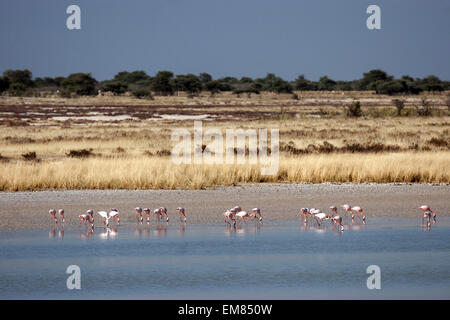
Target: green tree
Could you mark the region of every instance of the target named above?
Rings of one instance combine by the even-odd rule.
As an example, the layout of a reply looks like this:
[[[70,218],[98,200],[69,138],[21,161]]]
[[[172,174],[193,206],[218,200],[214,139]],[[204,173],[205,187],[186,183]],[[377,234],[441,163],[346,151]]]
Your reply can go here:
[[[186,75],[177,75],[172,81],[172,85],[175,90],[188,92],[190,96],[196,95],[201,92],[202,86],[200,79],[196,76],[192,74],[188,74]]]
[[[442,81],[437,77],[433,75],[431,75],[427,77],[422,79],[420,82],[420,87],[425,91],[443,91],[444,89],[444,87]]]
[[[358,90],[376,90],[375,82],[379,81],[386,81],[394,79],[392,78],[394,77],[390,76],[385,72],[379,69],[375,69],[363,74],[363,78],[358,82]]]
[[[212,80],[204,84],[204,89],[210,92],[210,95],[213,96],[221,91],[222,91],[223,85],[220,81],[216,80]]]
[[[326,76],[324,76],[320,78],[318,84],[318,90],[325,91],[329,91],[334,90],[336,83],[335,81],[331,79]]]
[[[62,77],[54,77],[56,78],[47,77],[41,78],[39,77],[34,80],[34,86],[38,88],[49,88],[56,87],[54,88],[60,87],[62,82],[65,79]]]
[[[104,91],[112,92],[117,94],[121,94],[125,93],[128,89],[128,85],[120,81],[109,80],[107,81],[103,81],[100,85],[100,89]]]
[[[151,88],[156,94],[161,95],[172,95],[174,91],[174,89],[172,85],[173,73],[169,71],[161,71],[156,74],[156,76],[152,79]]]
[[[395,80],[384,81],[380,80],[376,82],[375,82],[374,86],[375,86],[376,93],[383,94],[387,94],[389,95],[396,94],[409,91],[408,90],[408,89],[404,82],[400,81],[402,80],[395,79]]]
[[[66,96],[70,95],[70,94],[74,93],[78,95],[95,95],[95,88],[97,81],[92,77],[90,73],[75,73],[70,75],[65,79],[61,83],[62,90],[62,94]]]
[[[251,83],[249,84],[253,83],[253,79],[249,77],[240,77],[242,78],[238,81],[242,84],[247,84]]]
[[[10,82],[9,84],[9,80],[8,78],[0,77],[0,93],[4,92],[5,91],[9,88]]]
[[[113,79],[114,81],[122,83],[128,85],[132,84],[136,84],[144,86],[146,86],[150,85],[151,79],[151,77],[144,72],[146,71],[135,71],[131,72],[123,71],[116,74]]]
[[[294,84],[296,90],[304,91],[315,90],[317,89],[315,85],[310,81],[307,79],[306,79],[304,75],[299,75],[295,80]]]
[[[199,77],[198,77],[202,84],[205,84],[213,80],[212,76],[210,74],[206,73],[201,73],[200,72]]]
[[[265,78],[262,79],[262,89],[267,91],[279,93],[292,93],[292,86],[286,81],[272,73],[268,73]]]
[[[32,74],[29,70],[25,69],[26,70],[7,70],[3,72],[3,77],[8,79],[11,85],[12,84],[14,83],[21,84],[25,87],[28,88],[33,86],[32,75]]]

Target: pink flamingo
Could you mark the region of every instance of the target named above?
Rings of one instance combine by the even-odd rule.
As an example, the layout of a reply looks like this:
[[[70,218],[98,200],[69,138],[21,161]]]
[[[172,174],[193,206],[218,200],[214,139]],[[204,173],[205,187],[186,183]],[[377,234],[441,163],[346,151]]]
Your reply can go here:
[[[147,217],[147,224],[150,224],[150,210],[151,212],[150,208],[144,208],[143,210]]]
[[[158,208],[154,210],[154,213],[157,217],[159,222],[160,220],[162,215],[161,208]]]
[[[422,220],[422,224],[424,224],[425,221],[424,221],[426,217],[428,220],[428,224],[430,223],[431,219],[432,216],[433,218],[433,223],[436,223],[436,213],[432,210],[431,210],[430,206],[426,205],[423,205],[419,207],[423,212]]]
[[[316,209],[312,213],[314,214],[314,218],[319,227],[320,227],[321,223],[325,221],[330,219],[331,217],[327,214],[320,211],[322,210]]]
[[[250,216],[253,218],[257,218],[255,217],[259,216],[259,220],[261,223],[263,219],[261,213],[261,209],[259,208],[253,208],[252,210],[252,214]]]
[[[246,225],[247,223],[245,219],[246,218],[250,218],[250,216],[248,212],[244,211],[240,211],[236,213],[236,217],[239,217],[239,223],[240,223],[242,219]]]
[[[94,216],[93,218],[94,211],[89,209],[89,210],[86,211],[86,214],[79,215],[80,221],[80,225],[83,221],[85,224],[89,222],[91,225],[91,227],[94,227]]]
[[[179,213],[180,217],[180,221],[182,219],[182,215],[184,217],[184,221],[185,223],[187,219],[186,218],[185,209],[183,207],[179,207],[175,210]]]
[[[342,217],[339,215],[334,215],[332,218],[332,222],[333,222],[338,225],[341,232],[343,232],[344,231],[344,227],[342,221]]]
[[[166,222],[169,222],[169,218],[167,212],[167,208],[163,207],[160,207],[161,215],[162,217],[163,213],[166,217]]]
[[[142,212],[143,211],[141,207],[136,207],[135,209],[137,222],[142,224],[143,223],[143,219]]]
[[[120,225],[120,220],[119,211],[115,208],[111,208],[110,211],[110,218],[111,216],[114,223],[115,221],[116,216],[117,218],[117,224]]]
[[[364,224],[366,224],[366,216],[365,216],[362,208],[358,206],[355,206],[350,209],[355,212],[356,212],[356,214],[359,218],[359,214],[363,215],[362,216],[363,225]],[[353,219],[353,214],[352,216],[352,221]]]
[[[231,222],[233,222],[233,226],[236,226],[236,221],[235,216],[236,212],[234,208],[229,210],[228,210],[225,212],[223,214],[225,218],[225,220],[224,220],[227,224],[231,226]]]
[[[347,214],[352,214],[351,207],[349,204],[346,204],[339,206],[346,211]],[[352,216],[352,221],[353,219],[353,214]]]
[[[59,216],[63,217],[62,218],[62,223],[64,224],[65,222],[64,209],[60,209],[58,210]]]
[[[342,221],[343,220],[341,216],[338,214],[337,210],[338,210],[336,206],[330,206],[330,209],[333,215],[332,216],[331,221],[336,224],[340,227],[340,231],[344,231],[344,229]]]
[[[54,222],[57,224],[58,222],[56,215],[56,211],[55,209],[51,209],[50,208],[49,213]]]

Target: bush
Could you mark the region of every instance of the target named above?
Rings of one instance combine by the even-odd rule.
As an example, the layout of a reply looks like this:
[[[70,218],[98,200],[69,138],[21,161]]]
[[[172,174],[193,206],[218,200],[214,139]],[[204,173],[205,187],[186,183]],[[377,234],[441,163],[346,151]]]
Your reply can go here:
[[[93,149],[81,149],[79,150],[70,150],[66,155],[70,157],[83,158],[91,156],[93,153],[92,154]]]
[[[62,89],[61,91],[63,96],[72,96],[72,94],[81,95],[95,95],[95,86],[97,81],[92,77],[90,73],[76,73],[70,75],[62,81],[61,85]]]
[[[449,146],[449,142],[445,139],[441,137],[432,137],[431,139],[427,141],[427,143],[433,146],[440,147],[445,147]]]
[[[132,90],[132,95],[137,98],[139,99],[144,98],[153,100],[153,96],[151,91],[148,89],[139,88],[137,89]]]
[[[8,78],[0,77],[0,93],[1,93],[5,91],[9,88],[10,83]]]
[[[397,116],[401,116],[402,110],[404,109],[404,105],[405,101],[401,99],[393,99],[392,102],[396,108],[397,110]]]
[[[128,89],[128,85],[119,81],[105,81],[101,83],[100,88],[102,90],[106,92],[112,92],[116,94],[121,94],[125,93]]]
[[[7,70],[3,72],[3,78],[8,80],[10,90],[13,86],[14,87],[12,92],[11,93],[15,95],[18,94],[23,94],[26,90],[27,89],[33,87],[32,74],[29,70],[25,69],[26,70]]]
[[[161,71],[156,74],[152,81],[151,88],[157,95],[164,95],[162,96],[172,95],[174,91],[171,81],[173,78],[173,73],[169,71]]]
[[[447,107],[449,112],[450,112],[450,94],[448,94],[444,102]]]
[[[37,156],[36,152],[32,151],[34,152],[30,152],[23,154],[22,155],[23,159],[28,161],[37,160]]]
[[[347,116],[354,117],[359,117],[362,115],[361,106],[359,101],[357,101],[347,107],[346,114]]]
[[[425,97],[424,96],[421,100],[421,108],[417,107],[417,114],[420,116],[425,116],[427,117],[432,115],[432,109],[430,101]]]

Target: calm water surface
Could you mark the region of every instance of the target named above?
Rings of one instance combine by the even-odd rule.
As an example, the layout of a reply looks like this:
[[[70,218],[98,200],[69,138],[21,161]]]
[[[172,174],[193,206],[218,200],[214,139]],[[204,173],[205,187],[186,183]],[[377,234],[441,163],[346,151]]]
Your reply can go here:
[[[173,222],[167,227],[124,225],[110,231],[97,227],[92,235],[83,228],[68,230],[28,230],[0,234],[0,299],[108,299],[112,298],[149,299],[213,299],[217,298],[244,299],[390,299],[395,298],[418,299],[450,299],[450,218],[441,218],[428,232],[418,225],[418,219],[400,218],[374,218],[365,226],[356,226],[345,230],[343,234],[327,229],[303,228],[298,221],[266,221],[259,227],[253,223],[234,230],[221,225],[181,225]],[[66,286],[66,267],[77,264],[81,270],[81,290],[68,290]],[[366,284],[367,278],[366,267],[377,264],[381,269],[381,290],[368,290]]]

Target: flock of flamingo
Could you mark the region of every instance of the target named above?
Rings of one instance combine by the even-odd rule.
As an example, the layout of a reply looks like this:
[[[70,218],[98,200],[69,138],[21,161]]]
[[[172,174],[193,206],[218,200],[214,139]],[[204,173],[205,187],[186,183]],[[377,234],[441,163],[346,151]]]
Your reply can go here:
[[[343,218],[338,212],[337,206],[329,206],[330,213],[325,213],[316,208],[300,208],[299,215],[306,225],[310,221],[320,227],[324,222],[329,221],[333,226],[337,226],[340,231],[344,231]],[[260,208],[254,208],[249,212],[242,210],[240,206],[236,206],[223,213],[225,223],[235,226],[242,221],[247,224],[246,219],[255,219],[259,218],[259,223],[263,220]],[[356,218],[360,219],[363,224],[366,224],[366,217],[363,210],[360,206],[352,206],[345,204],[340,206],[344,211],[348,219],[350,215],[353,224]],[[111,218],[113,223],[120,224],[119,210],[112,208],[109,212],[105,211],[99,211],[98,214],[102,219],[104,226],[109,227]],[[436,223],[436,213],[427,205],[423,205],[418,208],[422,211],[422,224],[430,227],[431,223]],[[147,208],[135,207],[137,223],[143,224],[144,220],[143,212],[146,216],[146,222],[150,225],[151,209]],[[84,214],[79,215],[80,224],[84,223],[85,225],[90,224],[93,229],[94,225],[94,211],[90,209]],[[159,223],[164,217],[167,223],[169,219],[166,207],[160,207],[152,211]],[[49,213],[54,223],[58,223],[57,213],[64,224],[65,222],[64,209],[55,210],[50,208]],[[180,221],[186,222],[187,219],[184,207],[179,207],[175,210],[179,215]]]

